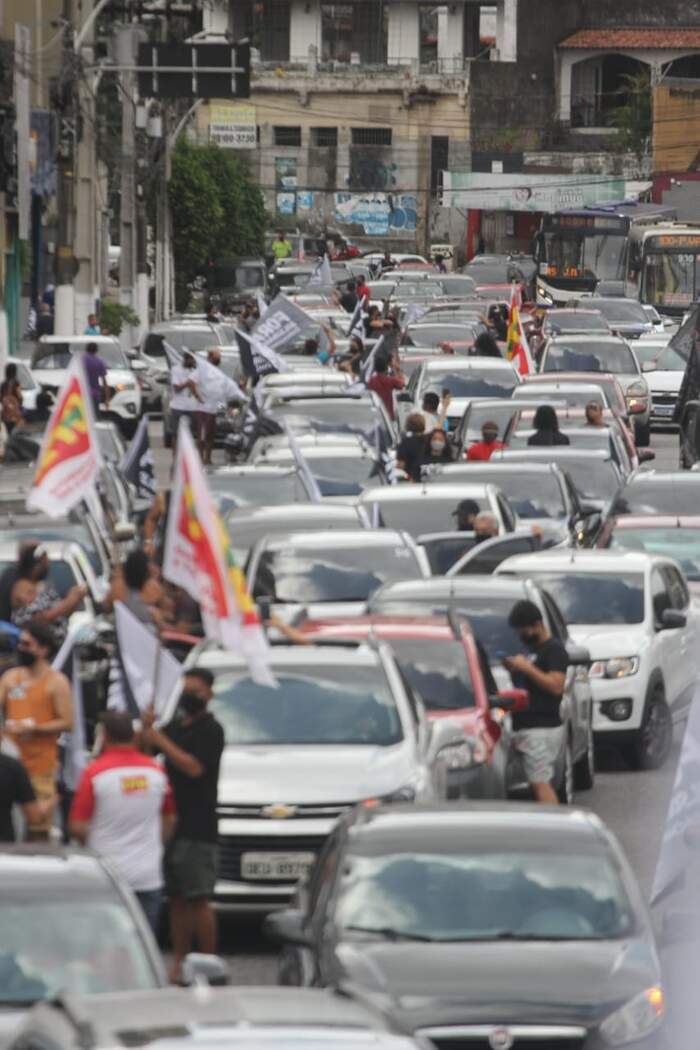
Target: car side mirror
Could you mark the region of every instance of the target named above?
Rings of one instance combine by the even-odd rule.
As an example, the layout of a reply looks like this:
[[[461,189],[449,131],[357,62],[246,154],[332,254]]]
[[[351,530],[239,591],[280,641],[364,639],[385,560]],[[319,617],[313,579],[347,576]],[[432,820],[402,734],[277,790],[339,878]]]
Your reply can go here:
[[[687,622],[686,614],[677,609],[667,608],[662,613],[659,620],[660,630],[676,629],[685,627]]]
[[[510,713],[515,713],[525,711],[529,706],[529,694],[525,689],[512,688],[501,690],[496,694],[489,697],[489,703],[492,708],[500,708]]]
[[[573,666],[589,666],[591,662],[590,652],[585,647],[571,643],[567,644],[567,651],[569,664]]]
[[[650,449],[638,449],[637,454],[640,464],[652,461],[656,459],[656,455],[654,451]]]
[[[651,372],[656,370],[655,363],[654,361],[646,361],[641,364],[641,372]]]
[[[288,908],[269,914],[263,922],[263,932],[269,939],[280,944],[290,944],[304,946],[309,944],[309,938],[304,928],[304,917],[302,912],[297,909]]]
[[[230,978],[229,971],[223,959],[217,955],[191,952],[185,958],[182,965],[182,983],[188,986],[223,986],[229,984]]]

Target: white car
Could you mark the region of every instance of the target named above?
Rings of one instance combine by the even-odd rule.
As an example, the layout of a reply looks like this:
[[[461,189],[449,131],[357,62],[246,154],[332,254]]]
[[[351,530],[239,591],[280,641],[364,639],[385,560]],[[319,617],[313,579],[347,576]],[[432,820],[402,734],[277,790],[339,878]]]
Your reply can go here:
[[[69,617],[69,629],[74,630],[92,625],[96,618],[96,604],[104,599],[108,585],[106,580],[97,577],[87,552],[79,543],[65,542],[58,540],[41,540],[41,546],[46,550],[49,561],[49,571],[47,582],[63,599],[72,587],[79,585],[88,585],[88,594]],[[17,564],[17,546],[16,542],[0,542],[0,574]]]
[[[650,420],[652,424],[669,424],[672,420],[686,367],[686,363],[675,348],[669,346],[670,334],[644,337],[630,344],[633,352],[645,374],[646,380],[651,392],[651,411]]]
[[[497,520],[500,534],[513,532],[518,527],[518,519],[508,501],[498,487],[481,479],[473,482],[460,478],[454,482],[437,485],[426,483],[376,486],[366,488],[357,501],[374,525],[391,529],[404,529],[413,537],[456,530],[458,525],[457,508],[466,501],[478,506],[478,511],[490,512]]]
[[[84,353],[88,344],[97,343],[98,354],[107,366],[106,382],[110,392],[109,407],[100,406],[99,417],[105,420],[109,419],[117,423],[125,437],[133,436],[141,416],[142,400],[141,388],[125,354],[116,338],[109,336],[72,335],[67,337],[55,336],[42,336],[33,351],[30,365],[33,376],[43,389],[54,395],[59,391],[65,379],[72,355]]]
[[[468,405],[474,400],[484,398],[509,398],[520,381],[518,374],[509,361],[480,356],[466,357],[445,354],[426,361],[412,374],[405,392],[397,396],[397,417],[403,430],[407,416],[412,412],[420,410],[423,397],[429,390],[441,397],[444,390],[449,389],[451,398],[447,415],[448,426],[451,431],[456,429]]]
[[[548,591],[557,603],[575,641],[589,650],[592,660],[590,671],[594,703],[594,732],[598,738],[621,744],[636,768],[657,769],[667,757],[672,743],[673,725],[686,716],[694,694],[700,654],[700,607],[691,597],[682,571],[674,560],[641,552],[591,550],[562,552],[553,550],[509,558],[500,565],[495,573],[529,578]]]
[[[245,660],[229,652],[202,649],[193,651],[187,665],[210,669],[215,677],[211,711],[224,728],[226,742],[220,769],[218,792],[219,862],[215,898],[229,907],[268,911],[290,899],[298,879],[307,873],[339,817],[359,803],[426,801],[446,797],[448,761],[459,766],[464,744],[463,729],[449,718],[429,725],[421,700],[408,692],[387,644],[373,646],[309,645],[272,647],[270,663],[278,687],[255,684]],[[178,695],[177,689],[165,717],[170,717]]]

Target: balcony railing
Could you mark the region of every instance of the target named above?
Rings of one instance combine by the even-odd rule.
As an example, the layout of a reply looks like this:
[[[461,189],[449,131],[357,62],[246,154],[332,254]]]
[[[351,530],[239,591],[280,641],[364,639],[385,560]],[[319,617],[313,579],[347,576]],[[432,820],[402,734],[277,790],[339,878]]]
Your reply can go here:
[[[408,71],[417,76],[463,76],[473,60],[459,56],[440,58],[421,63],[417,57],[393,57],[380,62],[364,60],[359,53],[355,53],[350,61],[320,60],[313,55],[302,57],[291,57],[286,61],[255,60],[250,64],[253,74],[273,73],[280,69],[287,73],[305,75],[327,74],[340,76],[373,75],[404,75]]]

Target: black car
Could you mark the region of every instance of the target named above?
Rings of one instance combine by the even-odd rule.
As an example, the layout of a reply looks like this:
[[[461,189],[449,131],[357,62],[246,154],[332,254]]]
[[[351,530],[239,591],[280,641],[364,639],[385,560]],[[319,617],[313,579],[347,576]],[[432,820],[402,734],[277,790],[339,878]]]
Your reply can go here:
[[[584,811],[489,803],[446,803],[357,810],[340,822],[290,908],[268,917],[266,930],[283,943],[279,973],[281,983],[343,987],[392,1012],[406,1030],[430,1039],[438,1050],[557,1047],[574,1050],[634,1043],[636,1050],[656,1046],[665,1011],[659,965],[649,919],[637,884],[616,840],[597,817]]]

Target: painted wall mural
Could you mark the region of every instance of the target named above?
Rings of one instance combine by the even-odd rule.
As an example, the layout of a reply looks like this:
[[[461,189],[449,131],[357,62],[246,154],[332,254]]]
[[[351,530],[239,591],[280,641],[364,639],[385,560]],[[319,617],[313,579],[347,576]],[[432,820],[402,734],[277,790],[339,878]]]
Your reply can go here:
[[[397,234],[415,232],[417,220],[417,201],[415,196],[402,194],[337,192],[335,196],[335,220],[339,223],[360,225],[367,236],[386,236],[390,233]]]

